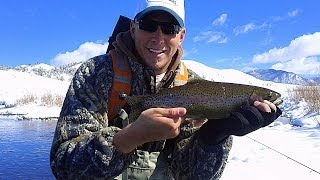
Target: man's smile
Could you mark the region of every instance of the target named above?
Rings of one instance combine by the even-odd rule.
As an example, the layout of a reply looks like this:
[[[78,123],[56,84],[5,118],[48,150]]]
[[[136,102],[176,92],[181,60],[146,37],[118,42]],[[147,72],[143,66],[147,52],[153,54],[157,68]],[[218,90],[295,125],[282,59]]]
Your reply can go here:
[[[167,50],[161,50],[150,48],[146,48],[150,51],[149,52],[158,54],[163,53]]]

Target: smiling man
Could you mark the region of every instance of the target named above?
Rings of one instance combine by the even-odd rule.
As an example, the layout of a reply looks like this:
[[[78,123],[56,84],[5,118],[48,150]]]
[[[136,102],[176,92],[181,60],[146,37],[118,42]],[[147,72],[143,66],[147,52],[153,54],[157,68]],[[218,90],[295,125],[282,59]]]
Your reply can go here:
[[[173,16],[168,13],[160,10],[149,13],[144,16],[136,18],[132,24],[130,32],[133,39],[138,39],[135,42],[135,47],[137,52],[144,61],[144,63],[155,71],[156,75],[159,75],[166,72],[171,61],[173,57],[177,52],[183,41],[185,36],[185,28],[183,28],[183,24],[179,24],[177,20]]]
[[[50,163],[53,173],[57,179],[203,179],[216,179],[220,178],[224,169],[232,143],[231,135],[244,135],[269,124],[282,113],[274,104],[264,100],[255,101],[252,105],[246,105],[226,119],[217,119],[205,121],[185,120],[186,109],[182,107],[163,108],[161,107],[148,109],[139,114],[136,119],[129,119],[130,108],[123,99],[127,95],[132,96],[154,94],[164,88],[169,88],[187,83],[190,74],[181,59],[183,53],[181,46],[186,34],[184,16],[184,0],[148,0],[144,8],[133,18],[128,31],[117,34],[116,41],[112,44],[114,48],[104,55],[94,57],[83,63],[76,73],[71,83],[64,102],[57,125],[50,154]]]

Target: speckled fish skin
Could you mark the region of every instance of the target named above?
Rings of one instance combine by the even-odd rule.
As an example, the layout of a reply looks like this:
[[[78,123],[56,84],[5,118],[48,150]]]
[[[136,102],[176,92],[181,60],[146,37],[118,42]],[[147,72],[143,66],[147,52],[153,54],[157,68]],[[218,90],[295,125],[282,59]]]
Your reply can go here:
[[[132,116],[139,115],[144,110],[155,107],[185,107],[187,110],[187,117],[195,117],[213,119],[218,119],[230,117],[230,113],[238,109],[242,105],[249,102],[250,97],[259,96],[264,99],[273,102],[282,96],[279,93],[269,89],[255,86],[231,83],[214,82],[205,80],[194,80],[185,85],[161,90],[159,93],[145,96],[128,96],[126,100],[132,107]]]

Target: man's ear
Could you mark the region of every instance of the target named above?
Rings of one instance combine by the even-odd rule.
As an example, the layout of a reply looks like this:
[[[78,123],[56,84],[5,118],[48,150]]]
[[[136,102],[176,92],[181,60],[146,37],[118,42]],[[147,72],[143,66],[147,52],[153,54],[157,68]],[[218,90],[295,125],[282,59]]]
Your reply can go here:
[[[182,45],[182,41],[183,42],[185,38],[186,30],[187,29],[183,28],[180,33],[180,45]]]
[[[130,33],[133,40],[134,38],[135,30],[136,26],[135,28],[135,23],[132,21],[131,20],[130,27]]]

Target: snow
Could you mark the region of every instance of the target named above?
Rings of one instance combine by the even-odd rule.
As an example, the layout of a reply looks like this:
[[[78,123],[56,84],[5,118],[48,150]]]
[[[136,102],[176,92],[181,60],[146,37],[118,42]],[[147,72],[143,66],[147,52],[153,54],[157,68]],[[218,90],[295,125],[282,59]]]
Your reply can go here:
[[[258,130],[244,137],[234,137],[235,142],[231,151],[228,164],[224,173],[222,179],[235,179],[235,177],[242,177],[239,179],[251,179],[258,176],[260,180],[281,179],[319,179],[320,174],[316,172],[320,172],[319,162],[320,158],[319,152],[320,140],[319,128],[309,128],[293,127],[287,124],[285,125],[280,125],[268,127]]]
[[[52,79],[32,74],[22,72],[18,72],[13,70],[3,71],[5,70],[0,70],[0,101],[4,101],[8,104],[14,104],[18,100],[26,96],[31,95],[39,98],[47,94],[58,95],[65,96],[69,83],[70,82],[55,80],[57,79]],[[9,110],[13,110],[16,112],[17,108],[13,109],[6,109]]]
[[[244,179],[248,180],[253,179],[265,180],[276,179],[284,179],[297,180],[304,179],[311,180],[320,179],[320,114],[310,114],[304,101],[296,102],[289,96],[290,89],[295,87],[295,85],[275,83],[268,81],[259,80],[238,70],[228,69],[223,70],[211,68],[192,60],[184,60],[185,64],[195,72],[205,79],[223,82],[229,82],[246,84],[264,87],[280,92],[282,95],[283,104],[280,105],[284,115],[267,127],[258,130],[242,137],[234,137],[234,142],[233,147],[230,153],[227,165],[221,179],[225,180]],[[19,72],[11,70],[6,71],[0,70],[0,114],[21,114],[25,117],[30,118],[58,117],[60,112],[60,106],[45,106],[38,100],[44,95],[49,93],[64,97],[70,82],[66,81],[61,81],[30,74],[26,72]],[[21,106],[14,103],[30,93],[38,99],[36,102]],[[21,115],[15,116],[20,117]]]
[[[34,68],[38,68],[36,69],[41,68],[42,68],[46,70],[49,70],[54,69],[54,66],[49,65],[44,63],[37,63],[39,64],[29,65],[21,65],[17,67],[24,67],[28,69],[28,70],[32,70]]]

